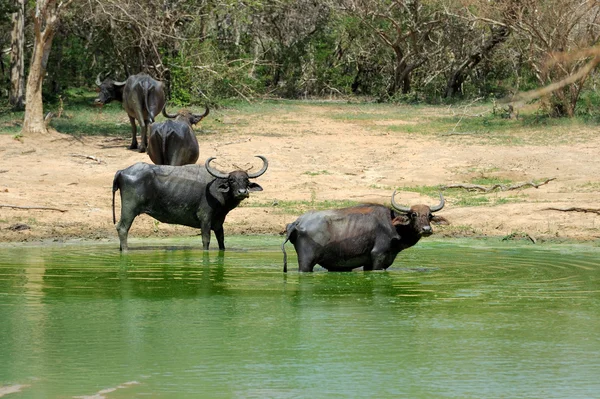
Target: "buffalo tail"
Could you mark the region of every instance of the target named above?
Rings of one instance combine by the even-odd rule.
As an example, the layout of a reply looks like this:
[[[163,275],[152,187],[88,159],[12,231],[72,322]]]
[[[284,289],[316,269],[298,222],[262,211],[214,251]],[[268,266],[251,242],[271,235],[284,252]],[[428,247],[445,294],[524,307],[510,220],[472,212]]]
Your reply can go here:
[[[149,94],[154,90],[154,86],[152,85],[145,84],[143,85],[144,95],[145,99],[144,99],[146,110],[148,114],[150,123],[154,123],[155,119],[155,116],[149,105]]]
[[[113,182],[112,195],[112,208],[113,220],[113,224],[116,224],[115,205],[115,194],[118,189],[119,191],[119,179],[121,172],[120,170],[116,172]]]
[[[285,249],[285,245],[289,240],[291,236],[296,230],[296,222],[294,222],[286,225],[286,238],[281,247],[283,252],[283,272],[287,274],[287,254]]]

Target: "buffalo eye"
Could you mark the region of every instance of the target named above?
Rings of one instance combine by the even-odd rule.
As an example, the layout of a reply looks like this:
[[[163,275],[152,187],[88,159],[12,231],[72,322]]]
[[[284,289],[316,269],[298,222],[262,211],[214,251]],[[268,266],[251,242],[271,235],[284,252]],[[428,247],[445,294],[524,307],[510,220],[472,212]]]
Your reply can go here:
[[[412,211],[409,215],[410,218],[412,219],[416,219],[417,217],[417,213],[413,212]]]
[[[429,220],[432,220],[434,216],[433,216],[432,212],[431,214],[430,212],[428,216]]]

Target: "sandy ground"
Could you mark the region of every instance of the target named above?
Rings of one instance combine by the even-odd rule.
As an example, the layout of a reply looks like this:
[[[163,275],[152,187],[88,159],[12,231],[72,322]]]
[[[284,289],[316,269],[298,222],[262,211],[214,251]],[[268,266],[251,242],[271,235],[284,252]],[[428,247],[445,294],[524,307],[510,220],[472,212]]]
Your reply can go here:
[[[217,157],[214,165],[227,172],[235,167],[258,169],[262,162],[253,156],[259,154],[266,156],[270,163],[268,171],[256,181],[265,189],[256,193],[229,214],[225,224],[225,234],[276,234],[298,216],[284,212],[278,204],[283,201],[350,200],[388,204],[394,187],[433,186],[443,184],[469,183],[473,177],[481,176],[506,178],[515,183],[552,178],[556,179],[541,187],[481,194],[493,203],[500,198],[510,199],[507,203],[491,206],[460,206],[458,194],[447,193],[447,206],[439,213],[450,221],[450,226],[434,226],[437,236],[528,236],[538,240],[562,239],[591,241],[600,239],[600,215],[592,213],[550,211],[548,207],[564,208],[569,207],[597,208],[600,195],[600,137],[591,126],[586,134],[578,133],[579,140],[551,139],[544,144],[508,145],[492,144],[466,136],[412,134],[378,128],[374,122],[329,118],[335,108],[300,103],[293,112],[283,108],[281,113],[264,115],[251,120],[230,110],[214,111],[210,116],[222,120],[217,132],[203,135],[201,127],[197,129],[200,146],[200,162],[211,156]],[[0,242],[63,241],[75,239],[119,241],[112,221],[111,188],[115,172],[139,161],[150,162],[147,155],[125,149],[130,140],[102,136],[78,138],[54,132],[47,136],[15,138],[8,133],[0,136]],[[130,232],[131,238],[199,235],[199,231],[191,228],[157,223],[150,217],[143,215],[137,218]],[[402,190],[396,200],[403,204],[437,203],[437,199]],[[400,126],[407,121],[387,119],[380,124]],[[45,207],[63,210],[11,208],[7,205],[22,207]],[[129,130],[124,114],[124,138]],[[120,206],[117,198],[117,219]]]

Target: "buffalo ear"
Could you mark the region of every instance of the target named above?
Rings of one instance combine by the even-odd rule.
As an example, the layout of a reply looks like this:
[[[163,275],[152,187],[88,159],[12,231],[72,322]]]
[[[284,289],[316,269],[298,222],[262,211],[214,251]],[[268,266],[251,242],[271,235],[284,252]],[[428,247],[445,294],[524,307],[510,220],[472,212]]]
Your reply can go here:
[[[401,215],[397,215],[392,221],[392,225],[395,226],[402,225],[406,225],[410,224],[410,219],[407,215],[403,214],[399,214]]]
[[[254,182],[250,182],[248,186],[248,191],[252,192],[259,191],[263,191],[263,188],[258,184]]]
[[[439,216],[435,215],[431,220],[432,223],[440,225],[449,225],[450,223],[447,219],[441,216]]]
[[[230,191],[230,187],[228,183],[226,182],[218,185],[217,189],[219,192],[226,193]]]

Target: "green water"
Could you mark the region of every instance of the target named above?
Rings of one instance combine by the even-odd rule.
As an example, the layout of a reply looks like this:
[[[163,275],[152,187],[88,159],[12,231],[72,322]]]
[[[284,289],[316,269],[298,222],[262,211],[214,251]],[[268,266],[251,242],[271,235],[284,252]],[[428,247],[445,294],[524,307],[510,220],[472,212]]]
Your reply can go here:
[[[0,397],[17,398],[519,398],[600,398],[600,248],[593,246],[547,246],[494,242],[426,240],[401,254],[387,272],[326,273],[298,274],[294,247],[287,245],[292,273],[282,274],[281,237],[226,237],[230,250],[220,257],[218,252],[202,253],[199,238],[187,241],[131,242],[132,251],[121,256],[117,243],[90,245],[0,246]]]

